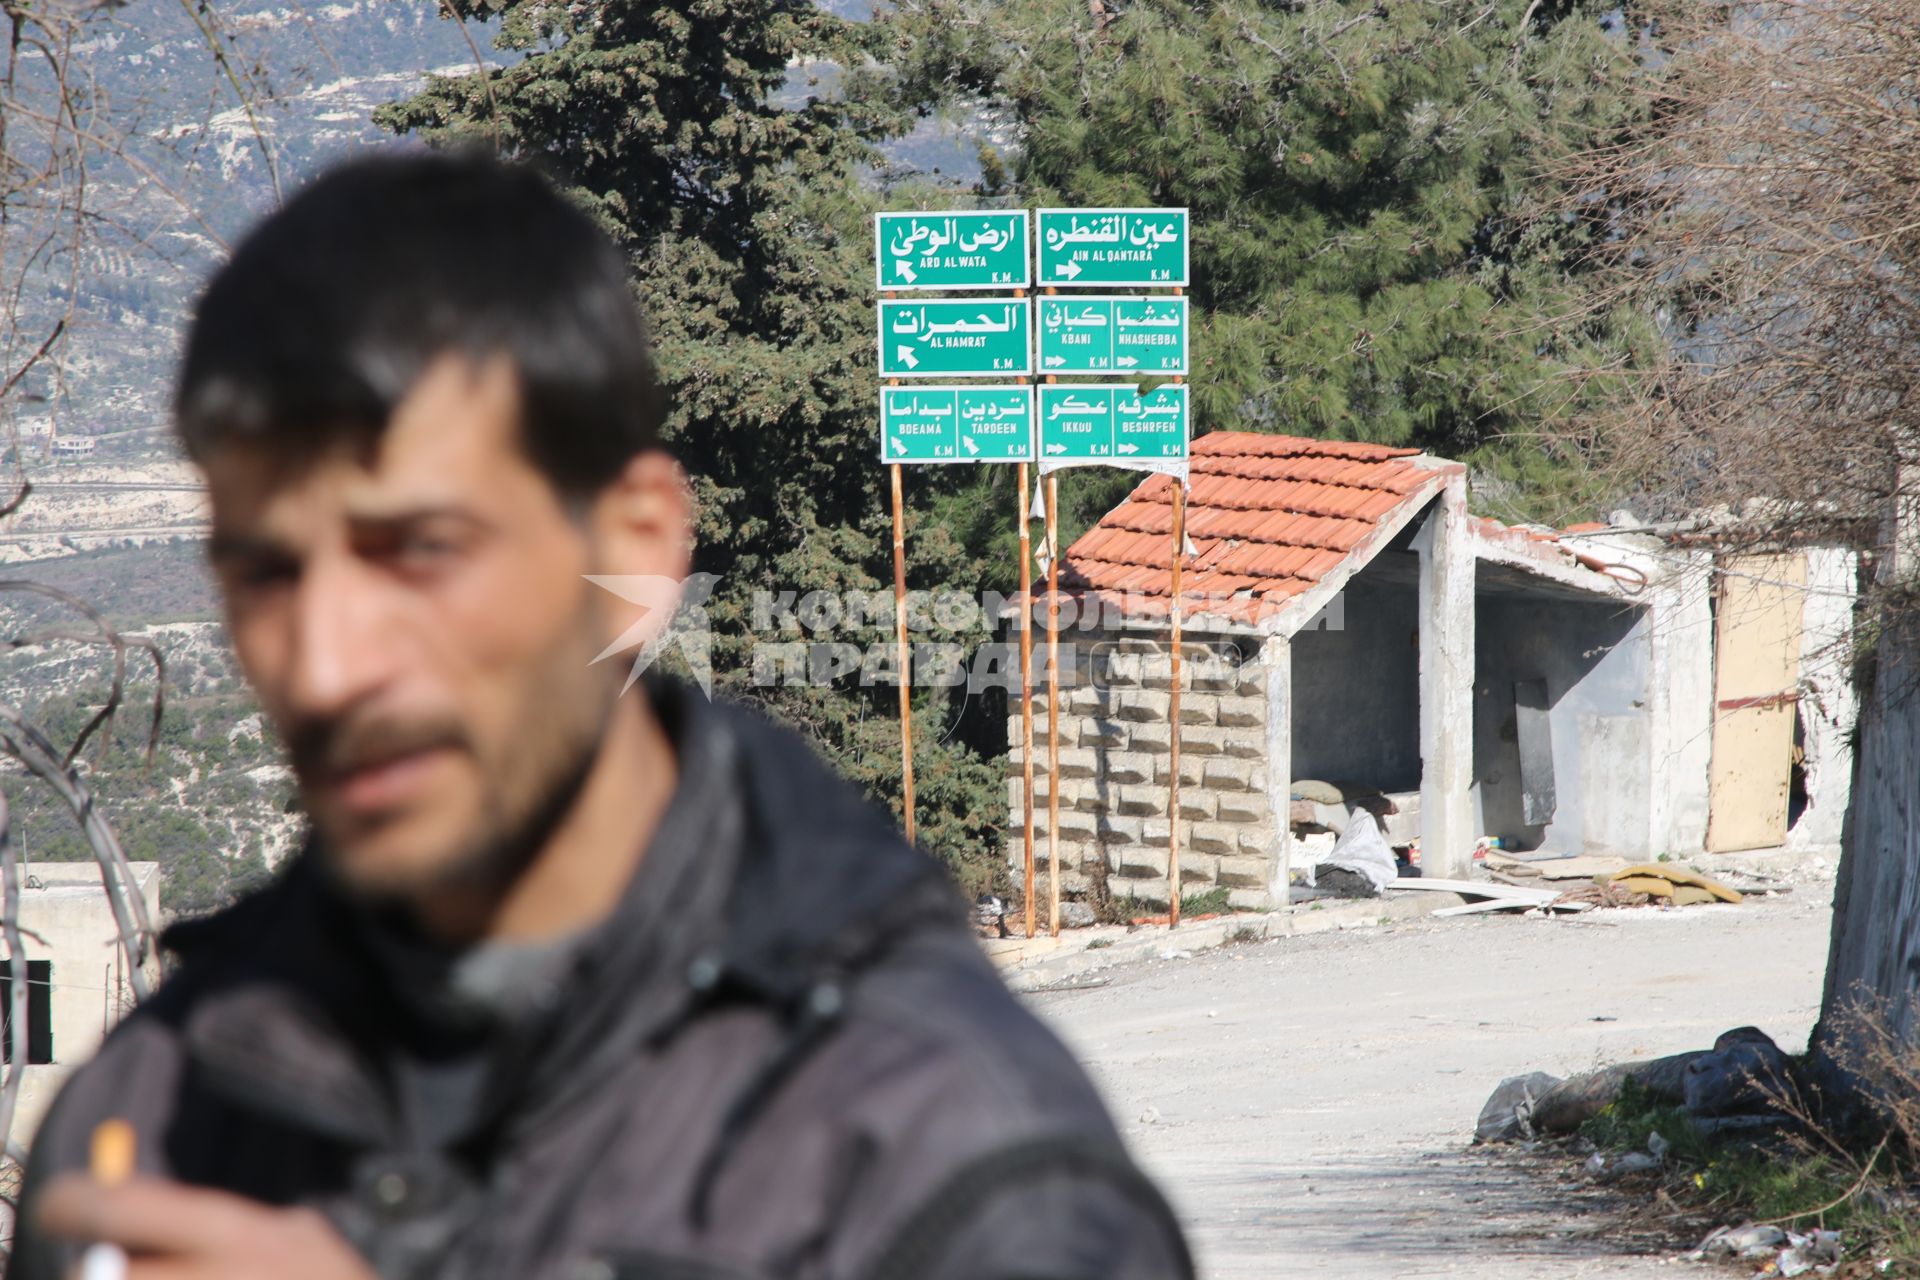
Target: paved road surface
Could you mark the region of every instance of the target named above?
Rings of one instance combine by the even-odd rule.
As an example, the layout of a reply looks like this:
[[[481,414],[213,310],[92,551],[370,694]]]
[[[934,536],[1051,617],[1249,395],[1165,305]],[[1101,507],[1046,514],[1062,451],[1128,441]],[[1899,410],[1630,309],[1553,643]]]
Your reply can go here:
[[[1282,940],[1109,970],[1105,986],[1038,993],[1030,998],[1091,1067],[1142,1162],[1166,1185],[1192,1232],[1203,1278],[1257,1280],[1304,1273],[1357,1278],[1462,1275],[1491,1278],[1674,1276],[1674,1265],[1633,1249],[1591,1197],[1568,1199],[1543,1179],[1467,1146],[1479,1107],[1501,1077],[1537,1069],[1565,1075],[1602,1063],[1700,1048],[1728,1027],[1754,1023],[1797,1052],[1816,1018],[1827,945],[1831,882],[1810,877],[1784,897],[1673,911],[1613,911],[1573,919],[1465,918]]]

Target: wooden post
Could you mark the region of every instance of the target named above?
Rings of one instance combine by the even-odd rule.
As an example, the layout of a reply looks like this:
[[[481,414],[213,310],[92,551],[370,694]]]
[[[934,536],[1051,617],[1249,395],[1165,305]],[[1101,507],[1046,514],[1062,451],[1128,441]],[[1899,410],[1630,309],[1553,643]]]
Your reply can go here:
[[[1049,767],[1049,926],[1051,936],[1058,937],[1060,930],[1060,877],[1058,837],[1060,786],[1058,728],[1061,720],[1059,681],[1059,604],[1058,597],[1059,547],[1057,519],[1058,472],[1045,476],[1046,493],[1045,506],[1046,527],[1044,535],[1048,552],[1048,604],[1047,608],[1049,711],[1048,733]]]
[[[910,652],[908,633],[905,564],[902,464],[894,463],[890,465],[893,529],[894,584],[895,588],[898,679],[903,771],[903,809],[905,832],[909,843],[914,842],[916,833],[910,695]]]
[[[1023,799],[1025,895],[1025,936],[1032,939],[1036,931],[1034,820],[1034,744],[1031,666],[1032,654],[1032,586],[1029,517],[1029,463],[1022,462],[1017,465],[1019,500],[1018,522],[1020,569],[1020,658],[1024,777]]]
[[[1171,578],[1171,657],[1169,817],[1169,929],[1176,928],[1180,920],[1181,894],[1180,842],[1179,835],[1180,801],[1181,678],[1182,674],[1181,633],[1182,622],[1181,583],[1185,533],[1185,488],[1178,477],[1173,477],[1172,525],[1173,559]]]

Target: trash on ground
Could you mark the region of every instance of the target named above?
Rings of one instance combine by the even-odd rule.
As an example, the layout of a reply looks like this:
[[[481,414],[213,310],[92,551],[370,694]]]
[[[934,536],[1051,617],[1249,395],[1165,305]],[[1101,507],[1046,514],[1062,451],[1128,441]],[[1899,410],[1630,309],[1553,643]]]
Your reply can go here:
[[[1344,832],[1326,856],[1313,869],[1313,886],[1341,897],[1374,897],[1399,878],[1394,853],[1381,833],[1374,815],[1357,805],[1351,812]]]
[[[1685,1256],[1687,1261],[1730,1260],[1765,1263],[1757,1275],[1766,1276],[1798,1277],[1811,1273],[1829,1275],[1838,1267],[1843,1251],[1843,1237],[1838,1231],[1817,1230],[1804,1234],[1786,1231],[1772,1224],[1746,1224],[1736,1227],[1723,1227],[1710,1234],[1695,1251]]]
[[[1648,863],[1625,867],[1610,876],[1611,882],[1633,892],[1638,892],[1682,906],[1702,904],[1715,901],[1737,904],[1742,901],[1742,895],[1718,881],[1674,864],[1662,863]]]
[[[1502,1081],[1483,1108],[1476,1124],[1475,1139],[1480,1142],[1499,1142],[1528,1140],[1536,1136],[1533,1120],[1533,1111],[1539,1100],[1562,1082],[1559,1078],[1543,1072],[1535,1072],[1527,1075],[1512,1077]]]

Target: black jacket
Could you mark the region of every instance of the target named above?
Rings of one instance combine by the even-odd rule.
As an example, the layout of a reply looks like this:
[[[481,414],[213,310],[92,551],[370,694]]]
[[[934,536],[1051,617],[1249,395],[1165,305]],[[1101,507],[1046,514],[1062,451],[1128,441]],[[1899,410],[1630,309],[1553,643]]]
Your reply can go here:
[[[945,876],[791,735],[748,713],[659,680],[647,685],[679,750],[682,779],[623,901],[522,1015],[486,1034],[483,1078],[450,1127],[398,1084],[436,1012],[439,977],[395,965],[306,852],[269,888],[222,914],[169,933],[180,967],[64,1089],[33,1145],[10,1278],[57,1280],[77,1255],[33,1233],[34,1195],[52,1173],[83,1168],[93,1125],[116,1114],[136,1126],[142,1171],[323,1211],[384,1277],[629,1277],[635,1280],[1142,1280],[1191,1276],[1184,1244],[1165,1202],[1128,1160],[1095,1092],[1061,1044],[1009,995],[976,945]]]

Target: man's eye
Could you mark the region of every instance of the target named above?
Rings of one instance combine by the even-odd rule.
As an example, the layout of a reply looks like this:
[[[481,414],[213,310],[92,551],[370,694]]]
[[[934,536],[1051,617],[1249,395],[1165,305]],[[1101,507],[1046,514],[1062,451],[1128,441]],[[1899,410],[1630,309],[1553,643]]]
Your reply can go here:
[[[425,567],[439,563],[457,554],[460,548],[452,539],[424,534],[409,534],[397,539],[392,549],[392,556],[398,562],[409,567]]]

